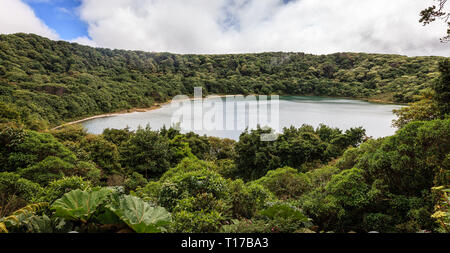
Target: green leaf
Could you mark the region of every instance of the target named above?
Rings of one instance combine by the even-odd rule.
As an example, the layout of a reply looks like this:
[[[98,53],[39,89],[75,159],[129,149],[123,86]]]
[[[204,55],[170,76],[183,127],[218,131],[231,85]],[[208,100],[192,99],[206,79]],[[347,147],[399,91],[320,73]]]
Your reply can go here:
[[[70,220],[80,220],[83,222],[87,222],[91,216],[104,201],[111,192],[109,189],[102,189],[97,191],[89,192],[84,191],[77,189],[65,194],[63,197],[55,201],[51,208],[55,210],[56,216],[64,218]]]
[[[53,231],[52,225],[51,221],[49,217],[45,215],[41,216],[33,216],[28,219],[26,223],[28,230],[28,232],[35,233],[52,233]]]
[[[164,226],[170,223],[171,219],[170,213],[166,211],[163,207],[153,207],[141,199],[134,196],[126,195],[115,202],[106,206],[131,228],[138,233],[156,233],[165,231]]]

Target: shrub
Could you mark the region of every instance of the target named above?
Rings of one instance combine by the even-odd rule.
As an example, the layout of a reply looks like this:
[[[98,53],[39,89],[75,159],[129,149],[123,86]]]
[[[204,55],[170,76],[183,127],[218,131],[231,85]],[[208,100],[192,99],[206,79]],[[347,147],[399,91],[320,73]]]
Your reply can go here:
[[[284,199],[296,198],[307,191],[311,189],[311,184],[310,180],[304,173],[300,173],[295,169],[289,167],[285,167],[274,170],[268,172],[267,175],[253,182],[256,184],[259,184],[267,188],[279,198]]]
[[[308,228],[312,226],[310,219],[306,216],[297,208],[287,203],[274,203],[273,205],[259,212],[258,216],[264,219],[268,220],[268,224],[271,228],[271,232],[288,233],[300,232],[304,232]]]
[[[75,168],[74,164],[65,161],[57,157],[49,156],[40,162],[36,164],[18,171],[20,175],[32,181],[43,185],[47,185],[51,181],[59,179],[73,172],[74,167]]]
[[[187,157],[182,160],[178,165],[173,168],[170,169],[161,176],[160,181],[163,182],[170,178],[171,178],[179,174],[182,174],[188,172],[198,171],[203,170],[209,170],[214,171],[218,170],[215,164],[211,162],[202,161],[195,157]]]
[[[80,143],[81,148],[86,151],[90,160],[91,160],[105,172],[109,174],[119,173],[121,169],[120,161],[120,157],[118,149],[116,145],[106,140],[100,136],[91,135],[87,135]]]
[[[124,184],[126,193],[134,190],[139,187],[143,187],[147,184],[147,180],[140,174],[136,172],[134,172],[125,180]]]
[[[41,200],[51,203],[60,198],[65,194],[73,190],[79,189],[85,191],[91,187],[91,183],[88,181],[84,181],[82,177],[74,176],[70,177],[64,177],[61,179],[50,182],[48,186],[44,190],[43,196],[42,196]]]
[[[0,172],[0,217],[7,215],[13,211],[18,209],[24,206],[29,203],[33,202],[41,195],[43,191],[42,187],[38,184],[30,181],[26,179],[22,178],[18,174],[7,172]]]
[[[148,201],[155,202],[155,204],[158,200],[159,193],[161,189],[161,184],[160,182],[150,181],[152,182],[148,182],[144,187],[137,187],[135,194],[143,199]]]
[[[210,233],[219,232],[221,224],[224,220],[222,214],[216,211],[207,212],[203,211],[193,212],[183,211],[173,213],[173,222],[171,228],[171,232],[186,233]]]
[[[225,198],[228,193],[228,185],[225,179],[215,172],[204,169],[203,170],[187,172],[175,175],[163,183],[158,200],[161,205],[171,210],[177,201],[182,196],[194,196],[203,193],[210,193],[217,199]]]
[[[140,128],[124,143],[120,146],[121,164],[130,171],[135,171],[141,173],[147,178],[155,178],[159,177],[170,168],[173,155],[170,149],[169,139],[166,137],[161,135],[156,131],[152,131],[148,125],[146,128]]]
[[[333,166],[325,166],[320,168],[309,171],[306,174],[310,181],[312,186],[311,189],[315,189],[318,188],[323,187],[331,180],[332,176],[339,173],[340,171],[339,169]]]
[[[309,219],[297,208],[287,203],[283,203],[274,203],[269,207],[259,212],[258,215],[251,219],[232,220],[232,223],[228,225],[224,225],[221,229],[222,232],[231,233],[309,233],[314,232],[309,229],[312,225]]]
[[[216,163],[218,168],[218,172],[224,177],[226,178],[235,179],[239,178],[239,172],[237,167],[233,160],[228,159],[224,159],[222,160],[217,160]]]
[[[60,161],[68,164],[72,164],[76,161],[76,157],[72,152],[57,141],[57,139],[48,133],[39,133],[34,131],[8,128],[1,130],[0,139],[2,145],[0,149],[5,165],[7,165],[7,169],[11,171],[15,171],[20,168],[29,168],[43,161],[47,158],[53,161]],[[48,164],[49,161],[43,162]]]
[[[450,233],[450,213],[449,209],[450,205],[450,194],[449,196],[450,189],[447,189],[443,186],[438,186],[440,187],[435,187],[431,190],[436,194],[437,202],[434,208],[434,212],[431,217],[434,219],[439,226],[439,232]]]
[[[391,228],[392,224],[392,217],[388,215],[381,213],[369,213],[364,216],[363,221],[363,228],[367,231],[375,231],[383,233],[392,232]]]
[[[242,180],[238,179],[230,183],[230,197],[232,216],[235,218],[250,218],[259,210],[263,208],[266,202],[274,198],[270,191],[262,186],[257,184],[253,184],[245,185]]]
[[[50,133],[60,141],[62,142],[69,141],[74,142],[78,142],[82,140],[87,134],[86,130],[84,129],[82,125],[68,125],[56,130],[52,130]]]
[[[228,208],[223,200],[217,199],[211,194],[208,193],[198,194],[198,195],[181,199],[177,204],[173,211],[173,219],[172,228],[173,232],[196,233],[205,233],[218,232],[222,223],[227,219],[223,214]]]
[[[102,171],[98,168],[91,162],[79,161],[76,165],[75,169],[73,173],[75,175],[80,176],[85,178],[95,185],[99,183],[102,176]]]
[[[221,227],[221,232],[228,233],[272,233],[271,228],[269,222],[264,220],[256,219],[257,218],[253,219],[239,219],[241,220],[236,219],[232,220],[230,224],[225,225]]]

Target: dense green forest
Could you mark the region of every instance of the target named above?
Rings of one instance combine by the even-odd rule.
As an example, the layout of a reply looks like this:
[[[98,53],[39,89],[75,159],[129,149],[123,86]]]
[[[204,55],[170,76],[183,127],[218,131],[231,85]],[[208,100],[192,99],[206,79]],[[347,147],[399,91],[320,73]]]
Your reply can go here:
[[[358,232],[417,232],[422,231],[449,232],[450,221],[449,200],[450,174],[450,59],[441,57],[413,57],[349,53],[320,56],[292,53],[274,53],[239,55],[181,55],[98,49],[62,42],[56,42],[33,35],[0,35],[0,85],[1,91],[0,118],[0,232],[168,232],[259,232],[263,233]],[[412,102],[411,106],[395,111],[399,118],[393,123],[400,128],[395,135],[377,139],[368,138],[363,128],[352,128],[345,131],[323,125],[316,128],[308,125],[286,128],[274,142],[262,142],[260,136],[271,130],[259,129],[243,132],[238,141],[181,133],[174,128],[155,130],[145,127],[132,132],[128,129],[107,129],[100,135],[88,134],[79,124],[51,130],[50,126],[89,115],[135,107],[143,107],[167,100],[174,95],[192,93],[194,86],[202,86],[208,93],[247,94],[251,93],[303,95],[307,94],[380,99],[387,101]]]
[[[31,34],[15,34],[13,35],[0,35],[0,98],[1,106],[6,106],[24,115],[19,115],[25,124],[37,130],[46,128],[48,123],[53,126],[67,121],[103,113],[138,107],[149,107],[156,102],[164,102],[179,94],[192,95],[194,87],[204,87],[204,94],[275,94],[332,96],[362,98],[392,102],[413,102],[421,90],[430,86],[439,75],[437,62],[444,57],[409,57],[397,55],[390,55],[355,53],[340,53],[329,55],[315,55],[300,53],[276,53],[217,55],[179,55],[167,53],[149,53],[137,51],[114,50],[88,47],[62,41],[57,42]]]

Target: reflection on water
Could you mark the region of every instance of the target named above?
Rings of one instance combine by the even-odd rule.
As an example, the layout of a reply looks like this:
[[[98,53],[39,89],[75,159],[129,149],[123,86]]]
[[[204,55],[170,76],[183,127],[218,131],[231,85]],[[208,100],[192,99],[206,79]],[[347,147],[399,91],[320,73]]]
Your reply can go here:
[[[321,123],[333,127],[337,127],[343,130],[361,126],[365,128],[368,136],[379,137],[388,136],[394,134],[396,129],[391,126],[392,121],[395,117],[391,110],[402,107],[397,105],[369,103],[369,102],[358,100],[303,96],[281,96],[279,102],[279,128],[294,126],[298,127],[303,124],[307,124],[316,127]],[[152,129],[158,129],[164,126],[169,127],[175,110],[170,104],[166,104],[162,108],[146,112],[137,112],[90,120],[82,123],[89,133],[100,134],[106,128],[111,128],[122,129],[128,126],[131,130],[135,130],[140,126],[150,125]],[[193,131],[201,135],[215,136],[223,138],[229,138],[237,140],[242,130],[227,131],[221,130],[198,130]],[[224,118],[233,117],[244,112],[238,109],[231,112],[228,112],[224,109]],[[226,109],[229,102],[224,98],[220,99]],[[186,106],[193,103],[193,101],[185,101]],[[235,115],[226,115],[231,113]]]

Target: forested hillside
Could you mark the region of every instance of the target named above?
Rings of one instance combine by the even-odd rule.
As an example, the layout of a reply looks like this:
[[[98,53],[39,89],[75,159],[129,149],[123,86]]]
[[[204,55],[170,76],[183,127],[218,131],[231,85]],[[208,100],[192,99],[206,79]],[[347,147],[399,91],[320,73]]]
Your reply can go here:
[[[438,76],[438,61],[443,57],[410,57],[395,55],[390,55],[355,53],[340,53],[329,55],[313,55],[301,53],[274,53],[219,55],[179,55],[167,53],[152,53],[94,48],[61,41],[56,42],[33,34],[16,34],[12,35],[0,35],[0,104],[4,111],[16,111],[8,117],[19,117],[23,123],[35,129],[47,128],[47,121],[53,126],[66,121],[103,113],[138,107],[148,107],[157,102],[166,101],[177,94],[192,94],[194,86],[203,86],[205,94],[277,94],[300,95],[336,96],[371,99],[391,102],[412,102],[419,91],[430,86]]]

